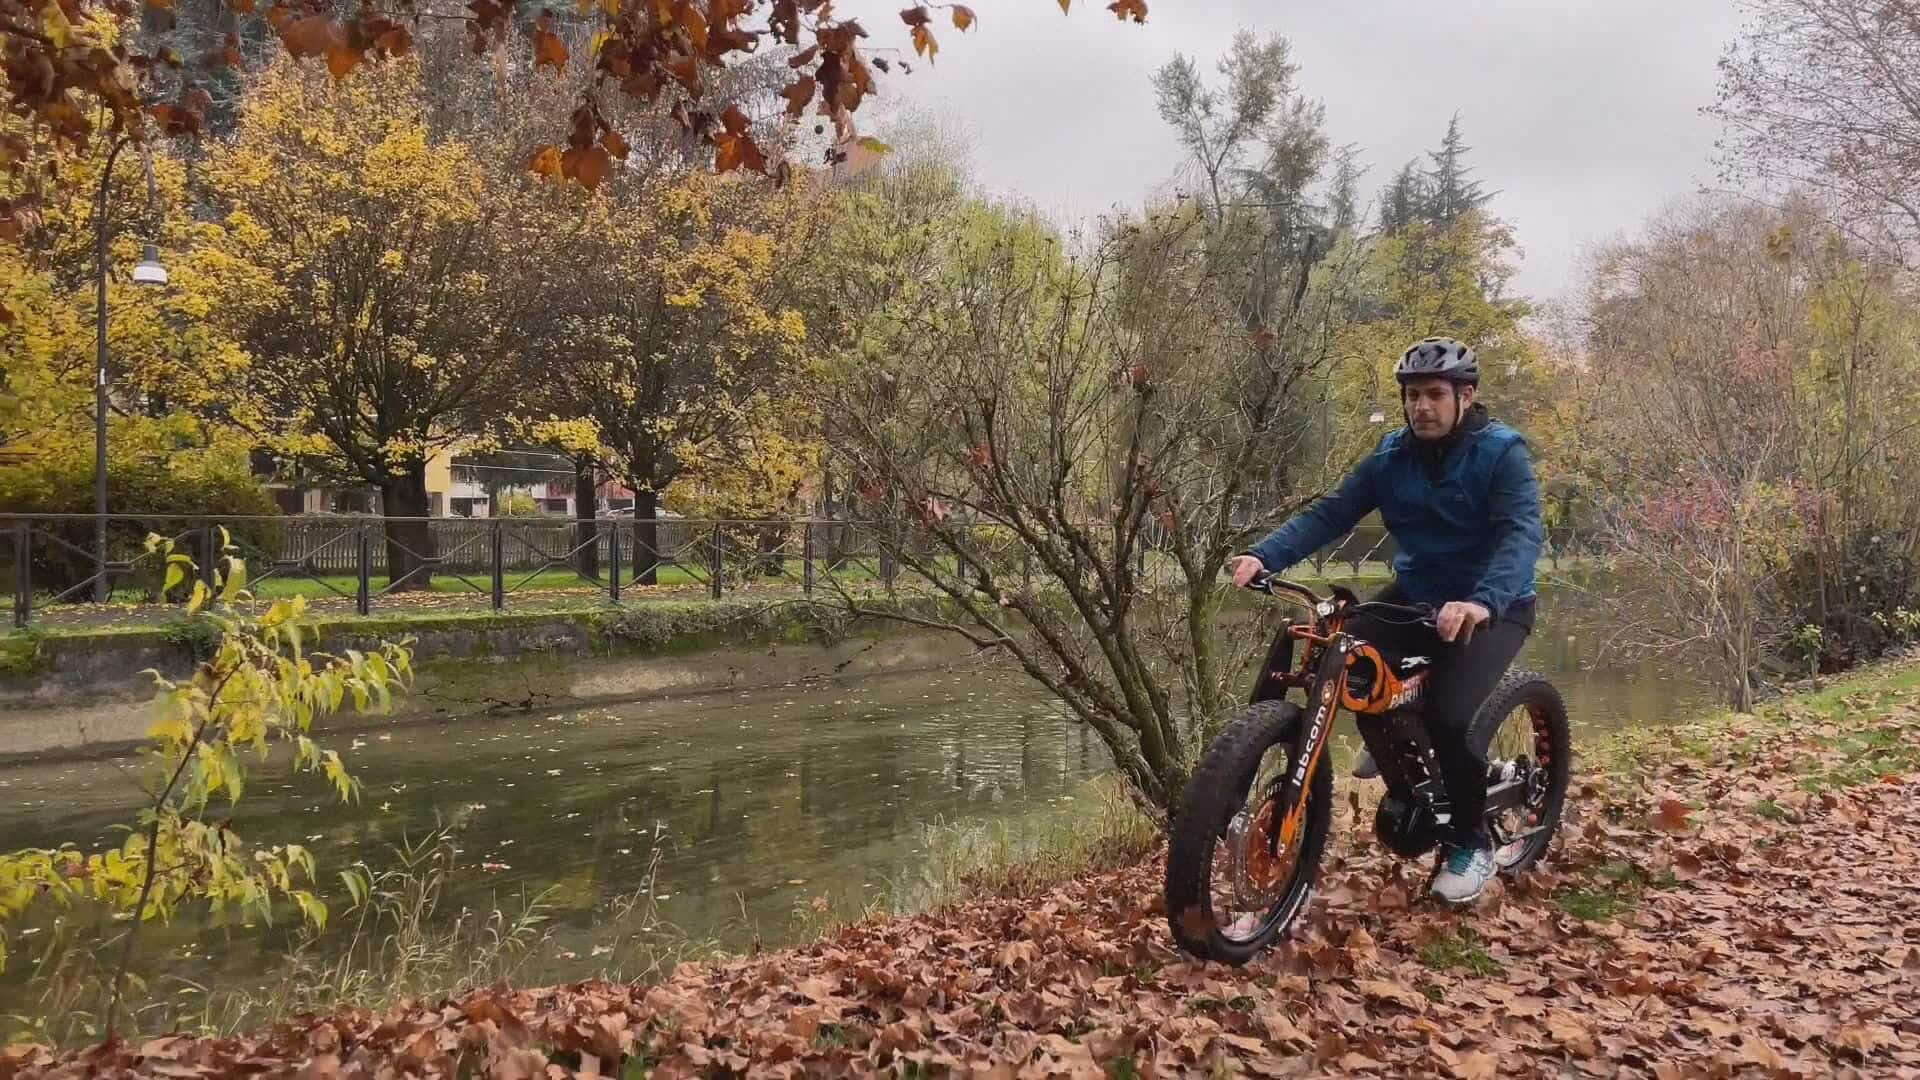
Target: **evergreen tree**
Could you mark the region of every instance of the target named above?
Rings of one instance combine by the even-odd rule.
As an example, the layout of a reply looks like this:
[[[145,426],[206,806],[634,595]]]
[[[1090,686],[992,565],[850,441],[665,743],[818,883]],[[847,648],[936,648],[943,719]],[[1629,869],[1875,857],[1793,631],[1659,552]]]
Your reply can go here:
[[[1358,184],[1365,170],[1358,162],[1358,148],[1353,144],[1345,144],[1333,153],[1333,175],[1329,184],[1326,208],[1326,218],[1329,228],[1336,234],[1356,230],[1364,225],[1364,214],[1358,204]]]
[[[1440,149],[1428,153],[1433,165],[1424,175],[1428,193],[1425,217],[1438,224],[1450,225],[1465,213],[1485,205],[1493,196],[1471,177],[1472,170],[1465,165],[1465,156],[1473,149],[1465,144],[1457,111],[1451,119]]]
[[[1420,171],[1417,161],[1410,161],[1398,171],[1381,196],[1380,223],[1382,233],[1388,235],[1400,233],[1416,222],[1428,219],[1427,210],[1430,201],[1426,176]]]

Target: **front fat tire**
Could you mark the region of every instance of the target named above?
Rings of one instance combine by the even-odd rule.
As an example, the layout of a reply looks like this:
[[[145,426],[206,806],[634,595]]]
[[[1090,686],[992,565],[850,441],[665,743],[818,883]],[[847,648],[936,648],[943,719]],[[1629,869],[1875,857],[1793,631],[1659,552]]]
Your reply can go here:
[[[1288,702],[1269,701],[1254,705],[1212,742],[1186,786],[1172,831],[1166,868],[1165,895],[1169,927],[1179,947],[1195,956],[1236,965],[1247,963],[1287,929],[1305,907],[1331,827],[1332,794],[1331,754],[1325,751],[1308,781],[1307,819],[1292,879],[1274,910],[1283,913],[1258,934],[1242,941],[1221,934],[1211,903],[1214,853],[1234,814],[1244,808],[1262,759],[1275,746],[1292,742],[1305,718],[1302,709]]]

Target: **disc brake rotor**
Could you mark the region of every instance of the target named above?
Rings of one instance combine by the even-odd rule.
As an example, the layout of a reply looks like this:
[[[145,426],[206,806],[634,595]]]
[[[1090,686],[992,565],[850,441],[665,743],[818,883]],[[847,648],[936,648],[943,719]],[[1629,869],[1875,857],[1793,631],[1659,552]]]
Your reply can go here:
[[[1282,885],[1292,862],[1287,851],[1275,852],[1273,838],[1279,815],[1277,799],[1271,797],[1251,813],[1243,809],[1231,821],[1224,837],[1230,857],[1230,870],[1236,903],[1250,909],[1269,906],[1275,898],[1274,893]]]

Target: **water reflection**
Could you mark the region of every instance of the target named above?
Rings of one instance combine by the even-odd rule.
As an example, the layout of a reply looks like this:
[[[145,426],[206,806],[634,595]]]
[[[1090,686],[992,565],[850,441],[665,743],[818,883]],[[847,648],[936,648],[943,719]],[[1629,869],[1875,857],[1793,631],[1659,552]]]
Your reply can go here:
[[[364,802],[350,807],[324,803],[318,784],[292,778],[281,763],[263,767],[235,817],[235,827],[256,843],[307,842],[324,868],[380,859],[389,846],[446,824],[456,826],[463,871],[443,908],[449,918],[465,905],[485,911],[500,898],[549,890],[561,940],[584,959],[574,966],[547,956],[524,977],[565,978],[586,974],[595,914],[642,884],[657,847],[662,865],[656,890],[662,915],[688,932],[736,946],[780,940],[797,906],[823,895],[842,910],[856,910],[882,886],[922,864],[925,827],[932,822],[1024,819],[1047,813],[1108,764],[1103,746],[1018,675],[972,670],[634,704],[582,712],[409,726],[335,742],[365,786]],[[1658,723],[1700,699],[1696,683],[1659,665],[1587,666],[1606,606],[1582,594],[1544,599],[1541,626],[1523,654],[1523,664],[1554,674],[1581,730]],[[0,835],[26,846],[100,841],[112,823],[128,820],[137,795],[127,762],[65,762],[0,769]],[[256,976],[285,945],[285,932],[230,922],[180,922],[156,932],[155,942],[190,953],[179,972],[213,984]],[[0,1012],[14,1006],[18,986],[0,986]]]

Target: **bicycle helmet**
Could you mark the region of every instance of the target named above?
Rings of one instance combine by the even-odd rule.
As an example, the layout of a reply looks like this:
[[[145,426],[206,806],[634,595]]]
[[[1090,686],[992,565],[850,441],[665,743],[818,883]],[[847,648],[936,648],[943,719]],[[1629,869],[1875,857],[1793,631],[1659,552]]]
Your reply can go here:
[[[1394,372],[1396,380],[1402,385],[1415,378],[1442,378],[1458,384],[1477,386],[1479,381],[1479,366],[1473,349],[1456,340],[1444,337],[1429,337],[1408,348],[1397,363]]]

